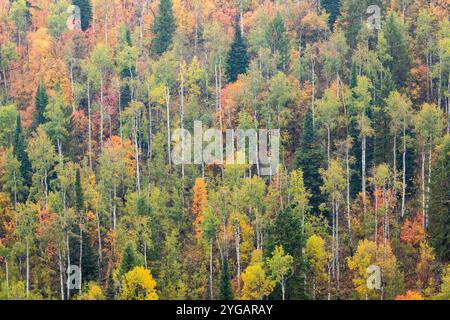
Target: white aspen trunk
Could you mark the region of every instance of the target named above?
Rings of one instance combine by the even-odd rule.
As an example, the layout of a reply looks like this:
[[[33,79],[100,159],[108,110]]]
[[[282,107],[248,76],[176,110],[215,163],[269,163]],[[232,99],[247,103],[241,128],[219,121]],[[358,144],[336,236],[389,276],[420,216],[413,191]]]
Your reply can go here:
[[[213,241],[211,241],[210,248],[210,261],[209,265],[210,269],[210,275],[209,279],[210,291],[210,298],[211,300],[215,299],[213,297]]]
[[[29,273],[30,269],[29,262],[29,242],[27,238],[26,243],[26,297],[30,296],[29,295]]]
[[[330,127],[331,126],[327,125],[327,152],[328,168],[329,168],[331,161],[331,136]]]
[[[88,139],[89,159],[89,164],[91,170],[92,168],[92,125],[91,108],[90,89],[90,82],[88,78],[87,88],[88,108]]]
[[[425,146],[423,146],[422,155],[422,166],[421,170],[422,184],[422,199],[423,219],[423,226],[425,229],[426,225],[426,208],[425,206],[426,200],[425,177],[425,163],[426,159],[425,152]]]
[[[346,190],[347,218],[348,229],[349,237],[349,243],[350,249],[352,252],[353,248],[352,229],[351,216],[351,212],[350,201],[351,203],[350,194],[350,174],[349,153],[349,149],[347,144],[346,149],[346,157],[345,155],[346,161],[346,182],[347,186]]]
[[[406,151],[407,153],[406,144],[406,126],[404,123],[403,134],[403,168],[402,187],[402,214],[401,212],[402,218],[403,218],[405,214],[406,191]]]
[[[9,296],[9,271],[8,260],[6,256],[5,259],[5,268],[6,284],[6,295],[8,299]]]
[[[374,234],[374,240],[377,245],[378,243],[378,190],[376,185],[375,187],[375,205],[374,222],[375,227]]]
[[[181,64],[180,65],[180,69],[181,87],[181,110],[180,114],[181,128],[184,133],[184,77]],[[182,151],[182,162],[181,166],[182,172],[182,177],[184,180],[185,175],[185,171],[184,154],[184,147],[185,137],[183,132],[182,141],[183,148]]]
[[[69,267],[71,266],[70,251],[69,235],[67,234],[66,235],[67,256],[67,266]],[[70,288],[68,284],[67,286],[67,300],[71,299],[70,298]]]
[[[103,111],[104,113],[103,107],[104,109],[103,102],[104,102],[103,95],[104,95],[103,90],[103,73],[102,71],[100,82],[101,80],[100,89],[100,146],[101,154],[103,151],[103,140],[104,122],[104,116]]]
[[[432,164],[432,151],[433,147],[431,143],[430,146],[429,152],[428,167],[428,179],[427,183],[426,202],[426,215],[425,228],[428,228],[429,222],[429,214],[428,210],[429,206],[430,188],[431,184]]]
[[[237,267],[237,279],[238,293],[240,293],[241,283],[240,284],[241,270],[240,251],[240,223],[238,222],[235,227],[235,239]]]
[[[82,235],[83,235],[82,231],[81,222],[80,223],[80,242],[79,244],[80,248],[79,265],[79,282],[80,284],[79,293],[81,296],[82,290],[82,265],[83,247],[83,239]]]
[[[363,201],[364,213],[366,213],[366,137],[365,134],[362,138],[362,185]]]
[[[394,135],[393,148],[393,164],[394,178],[396,182],[397,180],[397,134]]]
[[[168,159],[168,163],[170,167],[172,163],[171,156],[171,143],[170,124],[170,91],[168,87],[166,85],[165,89],[166,97],[166,102],[167,122],[167,141]]]
[[[136,179],[136,189],[138,194],[140,195],[141,193],[140,174],[139,161],[139,157],[138,138],[137,132],[138,130],[138,124],[137,115],[135,115],[134,124],[135,128],[134,133],[135,151]]]
[[[58,251],[59,264],[60,278],[60,288],[61,300],[64,300],[64,289],[63,272],[63,267],[62,260],[61,249],[59,246]]]
[[[99,263],[99,267],[103,259],[102,254],[102,245],[101,238],[100,221],[100,217],[98,213],[97,216],[97,229],[98,243],[98,247]]]

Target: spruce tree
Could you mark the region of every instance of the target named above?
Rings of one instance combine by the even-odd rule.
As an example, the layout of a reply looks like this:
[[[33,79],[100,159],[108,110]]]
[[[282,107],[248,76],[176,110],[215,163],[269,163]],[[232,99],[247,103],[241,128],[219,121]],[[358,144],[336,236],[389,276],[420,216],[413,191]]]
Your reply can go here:
[[[228,259],[226,257],[223,262],[222,268],[220,276],[219,298],[221,300],[233,300],[233,295],[231,285],[231,281],[229,271]]]
[[[234,29],[234,39],[229,52],[228,55],[226,67],[226,75],[229,82],[235,82],[240,74],[244,74],[247,70],[249,63],[249,59],[247,49],[247,44],[241,33],[240,25],[239,24],[238,19],[236,19]]]
[[[301,169],[304,174],[304,184],[311,194],[310,204],[312,207],[313,211],[317,211],[319,205],[323,202],[323,198],[321,194],[320,188],[323,184],[323,182],[319,170],[322,168],[324,160],[324,156],[320,148],[319,139],[316,134],[313,124],[313,117],[312,110],[308,109],[305,119],[303,132],[301,136],[299,148],[296,153],[296,160],[295,164],[297,169]]]
[[[133,248],[131,244],[128,244],[123,254],[122,260],[120,266],[120,270],[121,274],[124,274],[131,270],[135,267],[137,266],[137,261]]]
[[[156,16],[152,30],[154,34],[154,38],[152,42],[152,49],[153,53],[157,56],[161,55],[168,50],[172,43],[173,34],[176,28],[175,19],[173,12],[172,5],[172,0],[161,0],[159,4],[158,15]]]
[[[432,178],[430,192],[430,209],[429,207],[430,217],[429,232],[432,245],[435,249],[438,256],[442,261],[449,262],[450,260],[450,135],[446,135],[440,147],[438,153],[432,172]]]
[[[106,292],[105,293],[107,300],[116,300],[116,287],[112,274],[112,272],[110,272],[109,276],[108,276]]]
[[[72,0],[72,4],[77,6],[80,8],[81,22],[81,27],[82,31],[86,31],[89,27],[91,23],[92,19],[92,8],[90,0]]]
[[[13,154],[20,163],[20,169],[21,175],[25,182],[25,185],[30,186],[31,184],[31,175],[30,177],[31,169],[31,164],[28,157],[26,150],[24,138],[22,130],[21,121],[20,115],[17,115],[16,127],[13,140]]]
[[[284,71],[289,63],[289,43],[288,39],[285,25],[284,20],[280,12],[278,12],[274,19],[270,23],[266,31],[266,38],[273,54],[278,53],[281,59],[280,63],[278,68]]]
[[[48,96],[46,90],[45,84],[41,81],[38,85],[35,98],[35,106],[33,115],[33,119],[31,128],[32,130],[36,130],[39,125],[44,123],[45,121],[45,115],[44,117],[45,110],[48,104]]]
[[[391,73],[393,80],[398,87],[403,86],[409,74],[411,64],[411,60],[409,54],[409,48],[405,34],[405,29],[400,20],[393,10],[383,25],[384,36],[386,40],[387,48],[386,52],[392,57],[386,64]]]
[[[329,15],[329,17],[328,24],[330,29],[333,30],[335,22],[340,13],[341,0],[321,0],[321,4],[322,6],[326,11]]]

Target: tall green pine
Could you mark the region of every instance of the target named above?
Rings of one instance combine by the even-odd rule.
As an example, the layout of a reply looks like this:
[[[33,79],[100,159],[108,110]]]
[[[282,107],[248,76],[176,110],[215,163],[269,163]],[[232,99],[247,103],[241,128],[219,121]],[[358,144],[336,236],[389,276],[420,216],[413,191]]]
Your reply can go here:
[[[437,156],[432,172],[432,178],[430,192],[430,206],[429,210],[430,214],[430,220],[429,231],[431,242],[438,256],[442,261],[449,262],[450,260],[450,135],[446,135]]]
[[[230,277],[228,260],[226,257],[223,262],[222,268],[220,276],[219,297],[220,300],[233,300],[233,295],[231,285],[231,281]]]
[[[33,115],[33,119],[31,129],[33,130],[37,129],[37,127],[45,122],[45,115],[44,117],[45,110],[48,104],[48,97],[45,84],[41,81],[38,85],[35,98],[35,106]]]
[[[321,194],[320,188],[323,184],[322,178],[320,172],[320,168],[322,168],[324,161],[324,156],[321,150],[318,137],[313,126],[313,117],[312,110],[308,109],[305,119],[303,132],[301,136],[299,148],[296,153],[296,159],[295,164],[297,168],[302,170],[304,174],[304,181],[306,188],[310,191],[311,195],[310,204],[316,213],[318,208],[323,201],[323,197]]]
[[[226,75],[229,82],[235,82],[240,74],[244,74],[247,70],[249,63],[249,59],[247,49],[247,44],[241,33],[241,31],[238,19],[236,18],[235,26],[234,38],[231,48],[228,54],[226,68]]]
[[[321,4],[322,6],[326,11],[329,15],[329,19],[328,21],[329,27],[332,31],[333,30],[335,22],[340,13],[341,0],[321,0]]]
[[[168,50],[172,43],[173,34],[176,28],[175,18],[173,13],[172,4],[172,0],[160,0],[158,14],[155,19],[153,27],[153,32],[155,36],[152,42],[152,50],[154,54],[158,56],[161,55]]]
[[[25,185],[30,186],[31,184],[31,164],[28,157],[26,150],[24,138],[22,130],[21,121],[20,115],[18,115],[16,122],[16,127],[13,140],[13,154],[20,163],[20,169],[21,175],[25,182]]]

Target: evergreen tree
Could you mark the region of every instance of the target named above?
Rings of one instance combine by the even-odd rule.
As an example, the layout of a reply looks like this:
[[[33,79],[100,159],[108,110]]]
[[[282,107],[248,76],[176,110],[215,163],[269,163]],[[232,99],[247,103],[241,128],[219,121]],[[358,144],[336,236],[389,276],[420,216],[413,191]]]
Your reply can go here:
[[[332,31],[333,30],[335,22],[340,13],[341,0],[321,0],[321,4],[322,6],[326,11],[329,15],[329,19],[328,21],[329,27]]]
[[[122,260],[120,266],[120,270],[121,274],[124,274],[128,272],[138,265],[137,263],[137,259],[134,252],[133,248],[131,244],[128,244],[123,254]]]
[[[173,34],[176,28],[175,19],[173,13],[172,4],[172,0],[161,0],[159,4],[159,9],[152,29],[155,36],[152,42],[152,49],[154,54],[158,56],[161,55],[168,50],[172,43]]]
[[[305,119],[303,132],[300,139],[300,146],[296,153],[296,168],[302,170],[304,175],[304,184],[311,194],[310,204],[312,208],[313,212],[317,212],[319,205],[324,201],[320,191],[320,188],[323,184],[321,176],[319,171],[322,166],[324,161],[324,157],[320,147],[319,140],[313,127],[313,117],[312,110],[308,109]]]
[[[294,257],[294,272],[290,280],[291,285],[289,285],[286,295],[289,299],[307,299],[308,291],[305,285],[305,277],[307,269],[307,264],[304,255],[304,250],[306,242],[304,235],[302,224],[302,219],[296,210],[289,208],[276,214],[273,220],[269,225],[266,239],[265,252],[269,254],[274,251],[277,246],[283,246],[286,253]],[[275,299],[281,299],[281,290],[277,290],[275,294]]]
[[[432,177],[430,193],[430,206],[429,210],[430,216],[430,220],[429,231],[432,245],[435,249],[437,254],[443,261],[448,262],[450,261],[450,135],[446,135],[440,147],[438,153],[432,172]]]
[[[393,80],[398,87],[403,86],[407,77],[408,77],[411,63],[408,48],[408,44],[405,35],[405,29],[400,20],[394,11],[392,11],[383,26],[383,30],[386,41],[387,48],[386,52],[393,58],[386,62],[387,66],[391,73]]]
[[[41,81],[38,85],[36,94],[35,99],[35,106],[33,116],[33,120],[31,128],[33,130],[37,129],[37,127],[45,122],[45,110],[48,104],[48,96],[46,90],[45,84]]]
[[[220,278],[219,297],[220,300],[233,300],[233,295],[231,285],[231,281],[229,271],[228,259],[226,257],[223,262]]]
[[[23,134],[22,130],[21,121],[20,115],[18,115],[16,125],[13,141],[13,154],[16,159],[20,162],[20,169],[21,175],[25,182],[25,185],[30,186],[31,184],[31,175],[30,177],[31,169],[31,164],[29,160],[28,155],[25,148],[25,143]]]
[[[117,294],[116,287],[112,274],[112,272],[111,271],[108,277],[107,283],[106,296],[107,300],[115,300]]]
[[[244,74],[247,70],[249,63],[249,59],[247,49],[247,44],[241,33],[241,31],[237,18],[236,20],[234,29],[234,39],[230,50],[228,54],[226,69],[226,75],[229,82],[235,82],[240,74]]]
[[[72,4],[77,6],[80,8],[81,22],[81,30],[86,31],[89,27],[91,23],[92,19],[92,8],[90,0],[72,0]]]
[[[275,17],[268,26],[266,33],[266,37],[270,47],[273,54],[278,53],[281,59],[280,63],[281,64],[277,67],[285,71],[289,61],[289,43],[285,26],[284,19],[279,11]]]

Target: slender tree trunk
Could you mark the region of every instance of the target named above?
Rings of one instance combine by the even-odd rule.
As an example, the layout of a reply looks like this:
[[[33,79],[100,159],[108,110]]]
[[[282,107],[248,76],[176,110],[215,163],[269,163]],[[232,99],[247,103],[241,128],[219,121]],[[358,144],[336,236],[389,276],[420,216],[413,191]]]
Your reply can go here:
[[[168,159],[168,163],[170,167],[172,163],[171,154],[171,143],[170,124],[170,90],[166,85],[165,89],[166,97],[166,103],[167,123],[167,141]]]
[[[83,248],[83,235],[81,223],[80,221],[80,242],[79,244],[80,248],[79,265],[79,282],[80,284],[79,293],[81,296],[82,290],[82,268],[83,268],[82,264]]]
[[[364,213],[366,213],[366,137],[367,136],[363,135],[362,140],[362,185],[363,201]]]
[[[406,126],[404,123],[403,134],[403,164],[402,191],[402,214],[401,212],[402,218],[403,218],[405,214],[406,193],[406,154],[407,150],[406,145]]]
[[[26,297],[30,296],[29,295],[29,276],[30,272],[29,257],[29,242],[30,241],[26,240]]]
[[[64,290],[63,271],[63,267],[62,260],[61,249],[59,246],[58,251],[59,264],[60,278],[60,288],[61,300],[64,300]]]
[[[87,89],[88,109],[88,139],[89,159],[89,164],[91,170],[92,168],[92,124],[91,107],[90,88],[90,82],[88,78]]]
[[[6,284],[6,294],[7,300],[9,297],[9,272],[8,259],[9,258],[5,257],[5,268]]]
[[[238,293],[240,293],[241,285],[240,281],[241,275],[241,270],[240,251],[240,223],[238,222],[235,227],[235,243],[236,249],[237,277],[237,284],[238,290],[237,288]]]
[[[210,272],[209,282],[210,288],[210,299],[212,300],[214,299],[213,294],[213,241],[211,241],[210,246],[210,264],[209,262]]]

